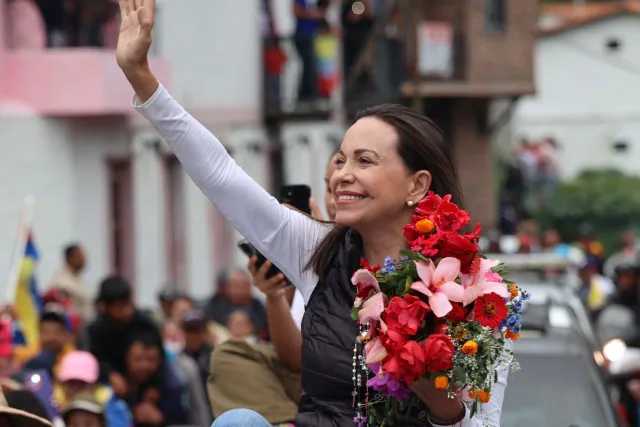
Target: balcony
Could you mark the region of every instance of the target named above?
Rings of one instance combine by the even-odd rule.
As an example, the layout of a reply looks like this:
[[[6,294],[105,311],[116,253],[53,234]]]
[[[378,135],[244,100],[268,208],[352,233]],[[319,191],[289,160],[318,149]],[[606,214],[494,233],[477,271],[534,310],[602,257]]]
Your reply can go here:
[[[29,27],[29,40],[12,38],[12,31],[5,32],[10,35],[7,40],[0,40],[0,102],[4,107],[4,112],[21,111],[48,116],[71,117],[132,114],[132,110],[130,106],[132,90],[116,64],[114,47],[117,36],[117,19],[104,27],[105,43],[106,47],[68,47],[49,49],[45,48],[44,23],[39,18],[38,9],[30,10],[28,4],[24,2],[22,12],[27,11],[29,19],[25,20],[24,25]],[[168,61],[155,57],[151,59],[153,70],[165,85],[170,81],[170,66]],[[12,10],[8,9],[8,19],[3,24],[19,25],[24,15],[12,15]],[[21,34],[19,29],[14,34]],[[4,29],[0,26],[0,32]]]
[[[291,119],[326,119],[331,115],[335,105],[335,97],[339,83],[339,72],[337,58],[338,40],[329,41],[326,53],[329,57],[325,63],[326,67],[318,67],[320,61],[317,57],[313,44],[306,46],[299,45],[301,50],[297,49],[294,37],[274,37],[263,41],[263,110],[267,122],[284,118]],[[311,70],[308,75],[304,74],[304,59]]]

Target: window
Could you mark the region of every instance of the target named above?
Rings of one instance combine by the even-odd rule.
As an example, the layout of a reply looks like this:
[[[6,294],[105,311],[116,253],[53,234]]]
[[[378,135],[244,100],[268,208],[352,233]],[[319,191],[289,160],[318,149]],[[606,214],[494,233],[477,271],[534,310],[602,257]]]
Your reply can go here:
[[[168,279],[172,282],[182,287],[186,286],[185,232],[185,226],[184,211],[185,207],[184,196],[184,171],[175,156],[168,156],[165,161],[165,178],[166,198],[165,198],[167,218],[166,219],[167,229],[166,241],[167,249],[166,253],[167,261],[167,269]]]
[[[123,276],[130,280],[134,279],[133,275],[134,265],[134,249],[133,238],[134,234],[133,217],[133,177],[131,161],[127,159],[109,161],[108,165],[109,185],[109,206],[111,269],[113,273]]]
[[[505,0],[485,0],[485,16],[487,29],[493,31],[498,31],[502,32],[506,30],[507,23],[506,22],[506,7]]]

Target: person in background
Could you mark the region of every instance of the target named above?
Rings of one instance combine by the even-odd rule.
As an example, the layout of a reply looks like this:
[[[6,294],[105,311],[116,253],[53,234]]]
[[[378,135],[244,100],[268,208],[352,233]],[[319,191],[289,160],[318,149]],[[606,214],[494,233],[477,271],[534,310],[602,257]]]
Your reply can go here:
[[[208,307],[213,321],[224,326],[227,326],[229,316],[234,311],[240,309],[247,311],[255,324],[256,331],[260,336],[266,329],[266,312],[263,304],[257,299],[253,297],[251,290],[251,280],[249,275],[245,271],[239,270],[235,270],[229,277],[229,281],[225,288],[226,288],[225,296],[218,299]]]
[[[585,254],[589,258],[594,262],[599,274],[604,274],[604,263],[605,257],[604,246],[593,235],[593,229],[590,224],[584,223],[579,226],[579,236],[577,245]]]
[[[9,378],[18,373],[20,369],[20,365],[15,361],[12,339],[12,321],[8,318],[4,319],[0,318],[0,378]]]
[[[606,260],[603,268],[605,276],[613,279],[616,268],[620,265],[624,265],[640,261],[638,251],[636,240],[636,234],[632,231],[626,231],[621,238],[619,249]]]
[[[296,19],[296,24],[294,40],[296,49],[300,58],[302,65],[302,69],[298,93],[298,103],[307,103],[315,101],[317,96],[316,77],[316,59],[314,49],[314,43],[320,21],[323,17],[323,11],[318,8],[316,0],[293,0],[293,13]]]
[[[218,313],[218,309],[226,299],[226,294],[229,281],[229,274],[227,270],[223,270],[218,273],[216,280],[215,293],[209,300],[204,303],[204,311],[207,318],[210,321],[222,324],[225,319],[221,318]]]
[[[35,0],[42,14],[46,26],[47,42],[47,48],[58,48],[66,46],[67,43],[65,31],[66,18],[67,14],[67,1],[63,0]]]
[[[352,92],[355,90],[370,90],[373,83],[373,79],[369,72],[361,72],[358,76],[355,87],[350,87],[349,84],[352,80],[351,76],[358,61],[365,48],[370,37],[374,26],[374,10],[371,0],[353,1],[355,0],[343,0],[341,15],[341,19],[343,31],[343,64],[344,76],[346,88],[345,92]]]
[[[53,398],[59,410],[63,412],[69,408],[69,403],[83,393],[92,395],[98,404],[104,407],[104,411],[109,427],[130,427],[132,423],[131,411],[126,403],[115,395],[110,387],[98,384],[99,372],[99,363],[91,353],[83,351],[75,351],[68,354],[62,359],[56,383],[54,387],[54,394]]]
[[[80,279],[80,275],[86,266],[86,257],[83,248],[78,244],[70,244],[64,250],[64,264],[56,273],[50,283],[48,290],[59,290],[71,298],[73,309],[85,322],[91,319],[93,312],[92,302],[89,295],[87,288]]]
[[[231,339],[238,340],[245,340],[250,343],[256,343],[260,340],[255,334],[255,326],[248,312],[244,310],[239,309],[233,311],[229,316],[227,326]]]
[[[182,351],[184,344],[184,339],[181,328],[182,319],[184,315],[184,313],[192,309],[194,304],[192,299],[186,295],[178,293],[175,297],[174,301],[171,306],[171,311],[170,316],[166,321],[162,329],[164,340],[164,344],[171,358],[175,357]]]
[[[183,425],[190,422],[186,409],[183,405],[185,401],[186,388],[180,380],[176,367],[168,362],[165,353],[160,337],[156,333],[142,332],[131,336],[125,349],[125,370],[123,374],[127,382],[127,389],[126,400],[132,410],[135,426],[160,426]]]
[[[19,362],[24,361],[25,368],[30,369],[46,369],[51,378],[55,378],[59,369],[62,358],[67,354],[75,350],[70,338],[72,337],[69,328],[69,322],[63,307],[54,303],[48,303],[44,308],[40,318],[40,344],[35,348],[27,348],[18,346],[15,350],[16,358]]]
[[[87,327],[88,346],[89,350],[100,363],[100,381],[109,383],[117,396],[124,398],[128,393],[128,386],[124,376],[126,371],[125,350],[130,346],[131,338],[137,334],[145,333],[156,337],[158,341],[162,342],[161,333],[154,321],[135,307],[133,303],[131,286],[127,280],[118,276],[109,276],[100,285],[98,300],[104,311]]]
[[[210,372],[210,365],[211,355],[213,348],[207,325],[207,320],[203,311],[198,309],[193,309],[184,314],[182,322],[182,329],[184,337],[184,348],[183,353],[193,359],[197,366],[202,384],[206,389],[206,382]]]
[[[598,273],[598,263],[596,259],[588,256],[586,264],[579,270],[580,286],[578,294],[585,306],[591,314],[592,320],[595,322],[601,310],[615,291],[615,286],[610,280]]]
[[[166,286],[165,286],[159,294],[158,299],[160,310],[154,312],[154,318],[158,324],[159,327],[162,327],[171,316],[173,305],[180,295],[180,293],[177,286],[171,284]]]
[[[24,389],[16,389],[5,392],[0,390],[0,425],[4,427],[52,427],[51,421],[44,406],[36,396],[31,391]]]
[[[91,393],[85,393],[77,396],[69,403],[63,413],[63,419],[66,427],[113,427],[105,413],[104,408]]]

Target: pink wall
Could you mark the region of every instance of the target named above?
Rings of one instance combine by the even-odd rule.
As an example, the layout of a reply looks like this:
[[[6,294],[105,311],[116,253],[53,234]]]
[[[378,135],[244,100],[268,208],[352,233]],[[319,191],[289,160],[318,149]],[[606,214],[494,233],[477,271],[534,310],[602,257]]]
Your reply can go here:
[[[67,49],[8,51],[3,54],[3,83],[0,89],[0,100],[12,100],[28,105],[40,114],[58,116],[85,116],[131,114],[132,110],[130,106],[132,90],[116,64],[114,51],[106,49],[76,48]],[[163,84],[170,81],[170,66],[166,60],[152,59],[152,68]]]

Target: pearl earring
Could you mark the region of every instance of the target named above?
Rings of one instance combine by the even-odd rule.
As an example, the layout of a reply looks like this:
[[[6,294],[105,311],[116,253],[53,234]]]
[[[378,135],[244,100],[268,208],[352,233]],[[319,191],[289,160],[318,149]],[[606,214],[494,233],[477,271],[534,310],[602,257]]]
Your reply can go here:
[[[413,207],[414,203],[413,201],[408,201],[407,204],[408,207]]]

